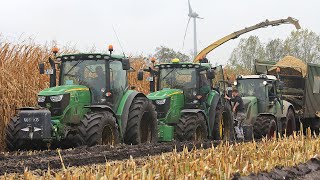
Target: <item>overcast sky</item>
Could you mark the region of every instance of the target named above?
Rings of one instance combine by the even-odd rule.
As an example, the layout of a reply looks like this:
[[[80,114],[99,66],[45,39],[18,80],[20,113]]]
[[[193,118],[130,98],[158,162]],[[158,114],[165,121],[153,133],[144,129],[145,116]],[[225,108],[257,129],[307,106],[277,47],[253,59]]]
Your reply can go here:
[[[188,7],[187,0],[80,0],[1,0],[0,7],[0,32],[3,36],[13,41],[21,36],[35,38],[36,42],[42,44],[55,40],[61,46],[68,43],[75,44],[78,49],[85,51],[94,45],[99,50],[105,50],[109,44],[113,44],[116,51],[121,53],[112,25],[116,30],[126,54],[137,55],[142,54],[147,55],[155,52],[155,48],[161,45],[180,50],[190,56],[193,46],[193,26],[191,22],[187,35],[185,48],[182,49],[183,37],[188,18]],[[320,1],[314,0],[241,0],[191,0],[192,8],[204,19],[198,21],[198,51],[220,38],[232,32],[268,19],[272,20],[291,16],[298,19],[302,27],[320,33],[319,13]],[[275,28],[262,29],[240,36],[243,38],[252,35],[257,35],[264,42],[274,38],[285,38],[295,27],[291,25],[283,25]],[[239,38],[223,45],[211,53],[209,57],[213,63],[225,64],[233,49],[239,42]]]

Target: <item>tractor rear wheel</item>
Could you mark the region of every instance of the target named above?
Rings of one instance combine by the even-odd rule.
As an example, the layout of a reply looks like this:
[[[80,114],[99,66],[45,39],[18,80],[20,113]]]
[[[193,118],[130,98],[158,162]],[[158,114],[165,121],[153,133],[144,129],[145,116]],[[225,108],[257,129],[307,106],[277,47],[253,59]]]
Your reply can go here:
[[[258,116],[255,122],[254,123],[253,128],[254,138],[256,139],[260,139],[264,137],[265,137],[268,139],[269,139],[276,136],[277,131],[277,127],[276,122],[274,117],[270,116]]]
[[[6,140],[5,138],[7,149],[10,151],[12,151],[27,148],[25,147],[28,143],[21,139],[19,131],[21,130],[21,123],[18,116],[16,116],[12,118],[11,119],[7,125],[5,132],[6,132]]]
[[[293,133],[296,129],[296,123],[295,118],[294,111],[290,108],[287,113],[286,120],[285,119],[283,126],[282,124],[283,129],[282,130],[282,134],[288,136],[292,135]]]
[[[176,132],[177,140],[180,141],[191,141],[189,140],[200,141],[206,139],[207,139],[208,135],[207,126],[204,116],[201,114],[185,113],[187,114],[183,114],[175,128]]]
[[[127,144],[132,144],[134,145],[142,143],[155,143],[158,141],[157,118],[157,117],[154,105],[145,97],[138,97],[133,100],[133,101],[130,107],[129,112],[128,122],[124,138],[124,142]]]
[[[226,102],[224,109],[221,104],[218,104],[216,108],[216,112],[215,117],[213,131],[213,139],[216,140],[234,140],[234,121],[232,115],[231,108],[230,104]]]
[[[99,145],[114,145],[118,143],[119,143],[119,134],[118,123],[117,125],[116,119],[112,113],[107,111],[103,111],[99,112],[89,112],[91,113],[85,115],[84,119],[82,119],[80,125],[79,124],[78,130],[82,138],[81,141],[83,141],[86,145],[90,146]]]

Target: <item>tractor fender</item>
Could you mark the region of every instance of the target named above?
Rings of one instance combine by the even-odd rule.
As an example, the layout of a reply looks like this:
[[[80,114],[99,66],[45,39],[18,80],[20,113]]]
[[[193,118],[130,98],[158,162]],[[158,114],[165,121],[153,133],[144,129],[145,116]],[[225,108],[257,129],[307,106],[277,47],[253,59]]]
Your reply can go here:
[[[214,124],[215,118],[217,111],[217,109],[216,109],[220,100],[220,96],[219,95],[215,95],[217,96],[214,96],[210,104],[209,115],[208,122],[208,126],[209,132],[212,132]]]
[[[112,113],[115,118],[116,116],[116,115],[110,106],[106,105],[87,105],[89,106],[84,106],[84,108],[88,108],[93,111],[108,111]]]
[[[290,108],[294,111],[292,112],[295,112],[293,105],[289,102],[287,101],[283,101],[283,105],[282,109],[283,107],[283,112],[281,114],[281,118],[286,118],[288,111]]]
[[[181,114],[190,113],[199,114],[197,113],[201,113],[205,116],[203,117],[206,117],[205,112],[204,110],[198,109],[183,109],[181,112]]]
[[[145,97],[147,98],[144,94],[136,91],[132,91],[128,97],[127,98],[123,107],[123,110],[121,116],[121,132],[123,132],[123,134],[126,130],[128,120],[129,116],[129,113],[130,107],[133,101],[136,97]]]

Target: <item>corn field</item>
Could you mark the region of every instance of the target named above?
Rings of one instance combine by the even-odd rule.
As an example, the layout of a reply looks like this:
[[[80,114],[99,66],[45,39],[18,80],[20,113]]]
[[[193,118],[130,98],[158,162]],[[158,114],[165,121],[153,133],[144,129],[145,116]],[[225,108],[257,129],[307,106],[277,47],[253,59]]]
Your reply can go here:
[[[46,75],[39,75],[38,62],[46,62],[51,55],[51,48],[47,46],[41,46],[29,43],[13,44],[6,42],[2,42],[0,45],[0,151],[4,149],[4,129],[8,121],[15,113],[15,108],[26,106],[35,106],[37,102],[37,93],[41,90],[49,86],[49,77]],[[146,81],[137,82],[137,73],[132,71],[129,75],[130,85],[134,85],[137,90],[147,93],[149,87]],[[132,60],[132,65],[134,69],[139,70],[146,62],[141,58],[136,58]],[[74,49],[66,47],[60,52],[63,53],[77,52]]]
[[[307,137],[295,134],[288,138],[265,140],[265,139],[260,142],[241,143],[233,144],[223,143],[215,147],[207,149],[185,149],[181,152],[177,153],[176,151],[160,155],[141,158],[133,158],[123,161],[113,161],[102,164],[78,167],[68,167],[64,164],[62,170],[51,170],[49,166],[47,171],[30,171],[26,170],[23,174],[11,174],[2,176],[3,179],[7,178],[42,179],[128,179],[218,179],[231,179],[234,173],[238,173],[241,175],[247,175],[264,171],[268,172],[276,166],[293,166],[301,162],[305,162],[311,158],[319,156],[320,144],[320,139],[311,137],[310,131]],[[60,156],[62,165],[63,163],[63,156]]]

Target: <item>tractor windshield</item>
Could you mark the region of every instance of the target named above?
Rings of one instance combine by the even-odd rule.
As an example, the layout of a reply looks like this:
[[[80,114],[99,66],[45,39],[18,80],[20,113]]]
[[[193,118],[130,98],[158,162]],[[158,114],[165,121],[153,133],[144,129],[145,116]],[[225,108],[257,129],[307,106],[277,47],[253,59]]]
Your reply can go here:
[[[237,88],[242,97],[253,96],[257,97],[259,99],[264,99],[266,95],[266,89],[264,84],[262,83],[266,80],[262,79],[240,79],[242,80],[237,80]]]
[[[159,83],[160,89],[166,88],[177,89],[189,89],[196,88],[196,72],[195,68],[168,68],[166,69],[162,69],[160,70]]]

